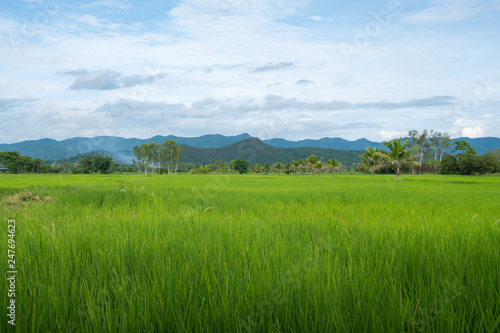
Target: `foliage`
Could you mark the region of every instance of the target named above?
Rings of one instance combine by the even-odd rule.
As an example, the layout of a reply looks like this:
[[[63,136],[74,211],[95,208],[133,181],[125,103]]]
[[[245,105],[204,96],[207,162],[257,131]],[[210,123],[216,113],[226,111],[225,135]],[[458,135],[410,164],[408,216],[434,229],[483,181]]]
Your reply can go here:
[[[44,163],[42,159],[36,158],[34,159],[28,156],[21,156],[20,152],[14,151],[7,151],[3,152],[0,152],[0,167],[4,167],[7,168],[9,173],[15,173],[19,174],[25,172],[32,172],[34,173],[47,172],[48,168],[44,167]]]
[[[412,149],[406,149],[407,146],[409,146],[409,140],[407,139],[402,142],[402,139],[395,139],[390,141],[382,143],[388,148],[388,151],[383,150],[375,154],[380,156],[382,160],[382,163],[375,167],[378,168],[386,168],[391,165],[396,167],[396,179],[399,179],[400,168],[404,166],[414,165],[421,166],[420,163],[412,160]]]
[[[279,176],[283,168],[283,164],[280,162],[276,162],[274,165],[274,170],[275,168],[278,173]]]
[[[133,148],[133,152],[136,158],[132,162],[137,165],[138,172],[143,171],[146,175],[150,167],[153,174],[162,167],[167,174],[176,173],[178,168],[181,156],[184,151],[184,149],[172,140],[166,139],[164,143],[160,145],[153,142],[149,144],[144,143],[140,146],[136,146]]]
[[[326,162],[327,167],[329,168],[332,173],[332,178],[334,177],[335,171],[342,167],[342,163],[336,159],[331,159]]]
[[[240,174],[244,174],[248,173],[249,169],[249,162],[238,158],[230,162],[231,169],[232,169],[236,171]]]
[[[358,163],[358,168],[365,169],[371,172],[371,179],[373,179],[373,174],[377,167],[381,162],[380,151],[380,149],[378,148],[367,147],[364,154],[359,156],[361,160],[361,163]]]

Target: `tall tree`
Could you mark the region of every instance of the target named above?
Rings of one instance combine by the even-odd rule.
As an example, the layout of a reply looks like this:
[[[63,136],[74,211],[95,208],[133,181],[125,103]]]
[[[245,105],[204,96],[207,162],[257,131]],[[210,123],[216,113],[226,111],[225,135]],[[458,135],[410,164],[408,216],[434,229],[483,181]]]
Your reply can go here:
[[[388,167],[392,165],[396,167],[396,180],[399,178],[400,168],[404,166],[409,166],[413,165],[420,166],[422,165],[418,162],[412,160],[412,153],[411,149],[406,149],[409,145],[409,141],[407,138],[403,143],[401,138],[399,139],[395,139],[388,142],[383,142],[383,145],[387,147],[388,151],[383,150],[377,153],[383,161],[383,163],[378,165],[376,168]]]
[[[366,149],[365,147],[365,152],[363,155],[359,155],[361,162],[359,165],[363,168],[364,168],[371,172],[371,179],[373,179],[373,176],[376,166],[380,164],[381,158],[379,154],[380,150],[379,148],[367,147]]]
[[[306,160],[307,162],[311,168],[313,176],[314,178],[314,171],[316,167],[317,162],[318,160],[316,155],[310,155]]]
[[[316,163],[315,168],[318,172],[318,176],[321,177],[321,171],[323,167],[323,164],[320,158]]]
[[[277,162],[274,164],[274,168],[278,171],[278,175],[280,175],[280,173],[283,168],[283,164],[281,162]]]
[[[300,161],[296,160],[293,160],[295,161],[292,161],[293,169],[296,177],[301,164],[300,165]]]
[[[424,157],[426,152],[430,145],[428,141],[428,133],[426,129],[419,135],[417,142],[418,147],[420,152],[419,155],[419,160],[420,166],[424,160]]]
[[[452,144],[449,134],[445,133],[441,136],[440,141],[440,155],[439,160],[441,163],[444,152],[448,149],[451,148]]]
[[[168,139],[166,139],[162,146],[161,160],[168,174],[176,173],[180,160],[181,155],[184,151],[182,147],[178,145],[176,141]]]
[[[267,176],[268,172],[272,169],[271,168],[270,164],[266,162],[266,163],[263,164],[262,169],[265,173]]]
[[[331,159],[327,161],[326,164],[328,167],[332,172],[332,178],[334,177],[335,171],[342,167],[342,163],[336,159]]]
[[[259,174],[261,172],[261,168],[259,163],[254,163],[254,164],[251,168],[250,172],[256,172],[254,173]]]

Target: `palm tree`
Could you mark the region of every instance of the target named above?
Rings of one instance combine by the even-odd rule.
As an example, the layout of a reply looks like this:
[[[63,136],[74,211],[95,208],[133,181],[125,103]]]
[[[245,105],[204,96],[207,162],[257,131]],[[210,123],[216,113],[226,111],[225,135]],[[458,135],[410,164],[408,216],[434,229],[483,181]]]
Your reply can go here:
[[[371,179],[373,179],[374,169],[375,171],[376,166],[380,164],[381,159],[379,155],[380,149],[378,148],[367,147],[364,154],[358,156],[361,158],[361,162],[357,165],[365,168],[371,172]]]
[[[335,159],[331,159],[327,161],[326,164],[331,170],[332,172],[332,179],[334,176],[335,170],[338,170],[341,166],[342,168],[342,163],[339,161]]]
[[[306,160],[309,165],[311,166],[312,170],[313,178],[314,176],[314,170],[318,161],[317,157],[314,155],[310,155]]]
[[[299,169],[301,165],[300,161],[294,160],[293,162],[292,160],[293,169],[294,167],[295,176],[297,176],[298,169]]]
[[[302,176],[304,174],[304,170],[306,167],[307,162],[303,159],[300,159],[298,160],[299,164],[299,168]]]
[[[250,171],[251,172],[255,172],[257,174],[261,172],[261,168],[259,164],[257,163],[255,163],[252,167]]]
[[[321,161],[321,159],[317,161],[315,167],[318,172],[319,177],[321,177],[321,171],[323,167],[323,165]]]
[[[388,167],[391,165],[395,166],[397,170],[396,173],[396,181],[399,177],[400,168],[403,166],[410,165],[422,166],[419,162],[410,160],[412,159],[412,149],[405,149],[409,144],[409,140],[407,139],[403,142],[401,142],[402,138],[398,139],[395,139],[388,142],[383,142],[383,145],[387,147],[390,151],[381,151],[377,153],[383,160],[383,163],[375,167],[378,168]]]
[[[266,162],[262,167],[262,170],[266,173],[264,174],[268,174],[268,173],[271,169],[271,168],[270,164]]]
[[[283,164],[280,162],[276,162],[274,166],[277,171],[278,171],[278,175],[280,175],[280,173],[283,167]]]

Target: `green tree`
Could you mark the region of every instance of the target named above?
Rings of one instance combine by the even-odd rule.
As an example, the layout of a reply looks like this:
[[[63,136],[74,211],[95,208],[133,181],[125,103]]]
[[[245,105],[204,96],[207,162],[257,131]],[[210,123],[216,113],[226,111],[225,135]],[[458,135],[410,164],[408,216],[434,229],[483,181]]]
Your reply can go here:
[[[263,164],[262,169],[265,173],[266,174],[268,174],[271,169],[271,165],[270,164],[266,162],[266,163]]]
[[[113,158],[108,156],[104,154],[100,155],[101,154],[94,154],[92,158],[92,170],[95,172],[103,174],[107,174],[111,172],[114,165]]]
[[[238,158],[235,160],[231,161],[231,168],[241,174],[245,174],[248,173],[249,163],[248,161]]]
[[[261,168],[259,163],[254,163],[254,165],[252,165],[250,172],[256,172],[254,173],[259,174],[261,172]]]
[[[306,160],[308,165],[310,166],[312,171],[313,176],[314,178],[314,171],[316,167],[316,165],[318,161],[318,159],[316,155],[309,155]]]
[[[440,163],[440,165],[441,173],[446,174],[454,174],[458,173],[459,169],[457,159],[454,155],[445,155]]]
[[[495,173],[498,168],[498,164],[495,158],[495,156],[491,150],[488,150],[484,155],[476,156],[475,161],[475,171],[480,174]]]
[[[441,136],[440,141],[441,139],[440,146],[440,156],[439,160],[441,163],[443,156],[444,152],[452,146],[451,138],[450,138],[449,134],[445,133]]]
[[[281,162],[277,162],[274,164],[274,168],[278,171],[278,175],[280,175],[281,171],[283,168],[283,164]]]
[[[323,167],[323,164],[320,158],[318,161],[317,159],[316,165],[314,167],[318,173],[318,176],[321,177],[321,171]]]
[[[360,167],[365,169],[371,172],[371,179],[373,179],[373,176],[376,166],[380,164],[381,160],[380,154],[379,156],[380,149],[378,148],[367,147],[364,154],[359,156],[362,162],[358,164]]]
[[[342,163],[336,159],[331,159],[326,162],[327,167],[332,171],[332,178],[334,177],[335,171],[342,167]]]
[[[472,175],[474,172],[475,164],[475,160],[476,150],[465,140],[456,140],[455,143],[455,147],[452,153],[456,153],[457,160],[460,174],[468,175]]]
[[[402,138],[398,139],[395,139],[387,142],[383,142],[383,145],[387,147],[388,151],[383,150],[377,153],[384,162],[375,167],[376,169],[392,166],[396,167],[396,180],[399,180],[400,168],[404,166],[422,166],[419,162],[412,160],[412,149],[406,149],[407,146],[409,146],[409,140],[407,139],[401,143]]]
[[[300,161],[296,160],[292,161],[293,168],[295,175],[296,177],[298,172],[298,171],[301,165]]]
[[[88,157],[84,157],[80,159],[78,163],[81,171],[80,172],[87,174],[91,173],[93,170],[93,162],[92,158]]]
[[[161,152],[160,156],[164,166],[168,174],[176,173],[177,171],[181,156],[184,151],[184,149],[173,140],[166,139],[162,146]]]

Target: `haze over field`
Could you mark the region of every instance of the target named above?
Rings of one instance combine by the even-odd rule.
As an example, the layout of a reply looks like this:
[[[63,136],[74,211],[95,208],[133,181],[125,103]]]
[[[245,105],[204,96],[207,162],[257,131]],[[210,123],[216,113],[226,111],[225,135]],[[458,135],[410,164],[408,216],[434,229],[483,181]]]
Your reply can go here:
[[[209,133],[232,135],[246,133],[263,139],[282,138],[295,141],[307,138],[338,137],[355,140],[363,137],[378,142],[403,135],[410,129],[432,129],[448,133],[453,137],[500,137],[500,3],[494,0],[366,1],[351,2],[308,0],[189,0],[162,2],[157,1],[113,0],[99,1],[25,0],[0,3],[0,143],[11,143],[48,137],[59,140],[77,136],[92,137],[101,135],[144,138],[156,135],[198,136]]]

